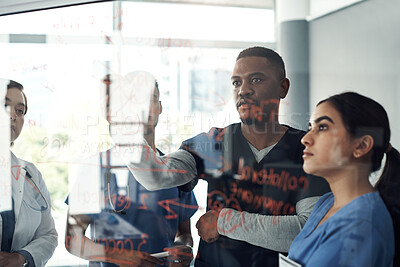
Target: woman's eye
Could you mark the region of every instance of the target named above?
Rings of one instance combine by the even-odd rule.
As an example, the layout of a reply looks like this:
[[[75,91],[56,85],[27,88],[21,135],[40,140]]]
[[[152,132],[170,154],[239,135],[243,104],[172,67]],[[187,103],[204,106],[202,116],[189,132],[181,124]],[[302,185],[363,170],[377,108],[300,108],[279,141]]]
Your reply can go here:
[[[17,109],[17,113],[20,115],[23,115],[24,114],[24,110],[20,109]]]
[[[320,131],[323,131],[328,129],[328,126],[324,124],[320,124],[318,127],[319,132]]]

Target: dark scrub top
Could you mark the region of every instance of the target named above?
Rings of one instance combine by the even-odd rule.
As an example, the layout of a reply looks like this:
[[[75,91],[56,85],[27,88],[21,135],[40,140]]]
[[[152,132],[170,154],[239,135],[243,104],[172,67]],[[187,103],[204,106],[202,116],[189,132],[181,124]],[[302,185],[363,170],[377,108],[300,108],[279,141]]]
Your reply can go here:
[[[237,123],[224,128],[213,128],[207,133],[203,133],[183,142],[181,148],[192,154],[196,161],[198,177],[208,180],[208,193],[207,210],[213,209],[228,208],[266,215],[296,215],[295,207],[298,201],[307,197],[320,196],[329,191],[329,186],[323,178],[306,175],[302,168],[302,152],[304,148],[300,141],[305,132],[289,127],[281,139],[265,157],[258,164],[247,141],[241,131],[241,124]],[[240,266],[278,266],[278,252],[266,249],[241,241],[230,239],[221,235],[216,242],[208,243],[201,240],[195,266],[225,266],[229,267]],[[220,174],[212,176],[213,170],[219,170]]]

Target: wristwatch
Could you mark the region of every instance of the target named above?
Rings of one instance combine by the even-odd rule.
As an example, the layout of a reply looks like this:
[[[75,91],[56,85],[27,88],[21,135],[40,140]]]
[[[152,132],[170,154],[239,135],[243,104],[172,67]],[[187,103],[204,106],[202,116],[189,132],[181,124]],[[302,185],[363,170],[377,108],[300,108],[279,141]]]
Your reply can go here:
[[[27,267],[29,265],[29,261],[26,259],[22,266],[23,267]]]

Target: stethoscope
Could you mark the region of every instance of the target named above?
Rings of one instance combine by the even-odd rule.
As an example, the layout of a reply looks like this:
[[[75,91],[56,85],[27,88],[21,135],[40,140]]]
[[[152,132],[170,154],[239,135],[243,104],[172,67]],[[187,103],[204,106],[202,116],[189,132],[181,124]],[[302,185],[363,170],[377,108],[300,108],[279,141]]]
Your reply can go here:
[[[50,205],[46,198],[38,186],[32,178],[31,174],[28,171],[27,167],[24,167],[21,169],[25,170],[25,180],[40,194],[44,201],[45,205],[43,206],[39,204],[41,206],[39,210],[28,203],[26,203],[28,206],[34,210],[39,211],[44,211],[48,209]],[[30,179],[27,179],[28,178]]]
[[[112,201],[110,190],[111,170],[113,168],[128,168],[125,166],[101,166],[106,168],[105,177],[106,182],[107,180],[107,187],[108,201],[110,205],[111,208],[110,213],[118,213],[122,215],[124,215],[127,213],[126,210],[129,204],[130,198],[129,179],[128,177],[128,179],[126,187],[126,193],[127,191],[126,198],[126,202],[123,208],[117,211]],[[136,188],[136,194],[137,198],[139,196],[138,192],[139,188]],[[161,153],[157,148],[157,153],[161,154]]]
[[[126,195],[126,202],[123,208],[117,211],[112,201],[110,190],[111,169],[110,167],[106,169],[105,178],[107,182],[107,184],[108,200],[111,207],[110,213],[118,213],[122,215],[125,215],[126,213],[126,209],[128,205],[130,200],[129,195],[130,194],[129,187],[129,180],[127,181],[126,190],[127,194]],[[114,168],[116,168],[115,166]],[[117,202],[117,199],[116,200]]]

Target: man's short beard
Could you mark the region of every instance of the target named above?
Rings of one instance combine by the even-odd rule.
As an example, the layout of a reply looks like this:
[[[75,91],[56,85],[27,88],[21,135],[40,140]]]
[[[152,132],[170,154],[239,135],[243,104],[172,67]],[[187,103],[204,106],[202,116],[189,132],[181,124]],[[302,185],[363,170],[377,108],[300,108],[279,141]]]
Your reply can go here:
[[[265,124],[267,120],[264,117],[261,121],[255,117],[247,117],[249,118],[241,119],[241,120],[243,124],[248,125],[260,125]]]
[[[261,107],[265,109],[261,110],[259,106],[251,106],[253,107],[244,114],[241,114],[240,118],[243,124],[248,125],[252,125],[257,126],[264,125],[266,124],[274,121],[275,113],[276,113],[275,108],[274,106],[270,106],[269,108],[265,107]]]
[[[244,119],[241,119],[242,123],[246,125],[252,125],[256,123],[256,119],[254,118],[248,118]]]
[[[249,127],[246,127],[251,129],[256,133],[260,133],[258,134],[266,133],[269,131],[268,120],[264,117],[261,121],[256,118],[251,118],[241,119],[242,123],[247,126]]]

